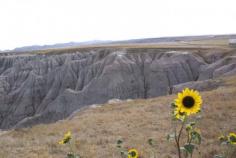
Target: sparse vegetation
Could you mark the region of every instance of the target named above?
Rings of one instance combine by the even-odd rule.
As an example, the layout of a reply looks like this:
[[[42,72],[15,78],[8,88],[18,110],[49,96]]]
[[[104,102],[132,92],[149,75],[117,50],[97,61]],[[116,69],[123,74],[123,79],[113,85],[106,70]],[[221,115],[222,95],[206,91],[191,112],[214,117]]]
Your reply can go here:
[[[71,142],[72,136],[71,131],[68,131],[68,132],[64,134],[64,138],[59,141],[58,143],[61,145],[65,145],[66,144],[67,145],[68,143],[70,150],[67,154],[67,158],[80,158],[80,156],[76,154],[76,153],[73,149]]]
[[[192,158],[194,151],[194,150],[198,149],[200,144],[201,144],[201,134],[200,130],[196,127],[197,117],[192,117],[192,115],[200,113],[202,104],[202,100],[200,94],[196,91],[191,89],[185,88],[182,93],[178,93],[178,96],[174,103],[172,103],[172,116],[174,132],[173,133],[168,135],[167,138],[169,140],[173,139],[175,141],[176,149],[177,147],[178,157],[181,158],[183,157],[188,158],[188,157]],[[186,132],[186,140],[182,138],[184,133],[184,128]],[[182,141],[185,144],[181,145]],[[180,122],[180,127],[179,125]]]
[[[221,143],[222,148],[223,150],[221,154],[218,154],[213,157],[216,158],[234,158],[236,154],[236,133],[228,133],[230,134],[226,135],[221,134],[218,138]]]
[[[151,137],[151,142],[156,140],[155,149],[155,153],[158,158],[169,158],[177,156],[176,148],[166,141],[166,134],[171,128],[170,110],[169,105],[176,95],[167,96],[144,100],[140,99],[135,100],[103,105],[96,108],[89,108],[81,111],[71,119],[64,120],[51,124],[37,125],[31,128],[25,128],[1,132],[0,137],[1,142],[0,147],[0,157],[13,158],[17,155],[17,157],[31,158],[48,157],[64,158],[69,151],[69,147],[63,146],[57,143],[68,129],[73,133],[75,150],[80,152],[81,157],[86,158],[101,158],[105,157],[120,158],[120,154],[116,147],[118,138],[122,138],[123,142],[123,147],[127,149],[135,148],[143,158],[149,158],[151,153],[150,144],[147,140]],[[202,158],[209,158],[221,153],[221,147],[218,142],[217,137],[223,132],[228,133],[236,131],[235,121],[236,115],[236,108],[235,104],[236,100],[236,76],[223,79],[224,83],[220,88],[211,91],[201,92],[204,102],[202,110],[202,119],[198,122],[198,126],[201,130],[202,139],[200,149]],[[199,158],[199,153],[195,152],[192,157]]]

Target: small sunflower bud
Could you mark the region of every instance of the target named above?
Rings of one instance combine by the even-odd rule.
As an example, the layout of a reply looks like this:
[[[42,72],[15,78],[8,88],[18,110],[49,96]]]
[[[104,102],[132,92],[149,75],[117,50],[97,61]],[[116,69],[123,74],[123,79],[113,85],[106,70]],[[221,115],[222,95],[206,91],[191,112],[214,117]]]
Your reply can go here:
[[[186,126],[186,131],[188,131],[192,130],[192,126],[189,124],[187,125]]]

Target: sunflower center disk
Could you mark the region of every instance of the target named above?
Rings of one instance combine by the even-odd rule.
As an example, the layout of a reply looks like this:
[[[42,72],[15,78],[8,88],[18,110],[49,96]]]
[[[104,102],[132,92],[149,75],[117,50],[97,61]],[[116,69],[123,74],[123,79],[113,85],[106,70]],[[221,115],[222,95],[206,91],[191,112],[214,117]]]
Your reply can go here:
[[[135,157],[136,156],[136,152],[133,151],[130,153],[132,157]]]
[[[194,105],[195,101],[191,96],[187,96],[185,97],[184,97],[183,101],[183,105],[187,108],[192,108]]]
[[[231,136],[230,139],[231,142],[236,143],[236,137],[235,136]]]

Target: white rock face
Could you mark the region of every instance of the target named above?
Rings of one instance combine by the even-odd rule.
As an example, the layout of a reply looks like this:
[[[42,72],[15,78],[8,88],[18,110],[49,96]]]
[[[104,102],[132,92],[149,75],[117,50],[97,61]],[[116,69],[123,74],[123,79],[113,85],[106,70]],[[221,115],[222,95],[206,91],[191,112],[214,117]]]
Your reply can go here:
[[[108,104],[113,104],[122,102],[122,100],[118,99],[112,99],[108,101]]]
[[[173,86],[191,81],[204,80],[219,76],[236,74],[236,61],[233,57],[236,52],[226,53],[217,52],[219,53],[205,51],[202,56],[194,50],[144,49],[123,49],[119,50],[105,49],[95,49],[91,51],[81,52],[76,51],[71,53],[63,52],[60,54],[49,54],[43,55],[7,54],[9,55],[0,54],[0,128],[4,129],[6,128],[30,126],[39,123],[47,123],[59,120],[67,117],[75,111],[87,105],[106,103],[109,100],[115,98],[122,100],[129,99],[154,97],[168,94],[172,92]]]

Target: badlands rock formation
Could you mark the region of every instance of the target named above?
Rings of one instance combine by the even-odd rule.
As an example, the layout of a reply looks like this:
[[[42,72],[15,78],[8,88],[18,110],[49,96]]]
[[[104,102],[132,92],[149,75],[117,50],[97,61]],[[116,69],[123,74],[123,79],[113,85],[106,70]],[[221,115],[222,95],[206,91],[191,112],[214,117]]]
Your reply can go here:
[[[169,49],[139,48],[115,49],[96,48],[88,50],[74,50],[69,53],[65,50],[59,53],[50,53],[44,54],[30,53],[26,54],[22,53],[0,54],[0,129],[29,126],[38,123],[49,123],[67,117],[76,110],[87,105],[104,103],[113,98],[122,99],[147,98],[169,94],[178,91],[178,85],[188,82],[199,81],[205,83],[206,87],[209,84],[203,81],[222,76],[236,74],[236,51],[231,49]]]

